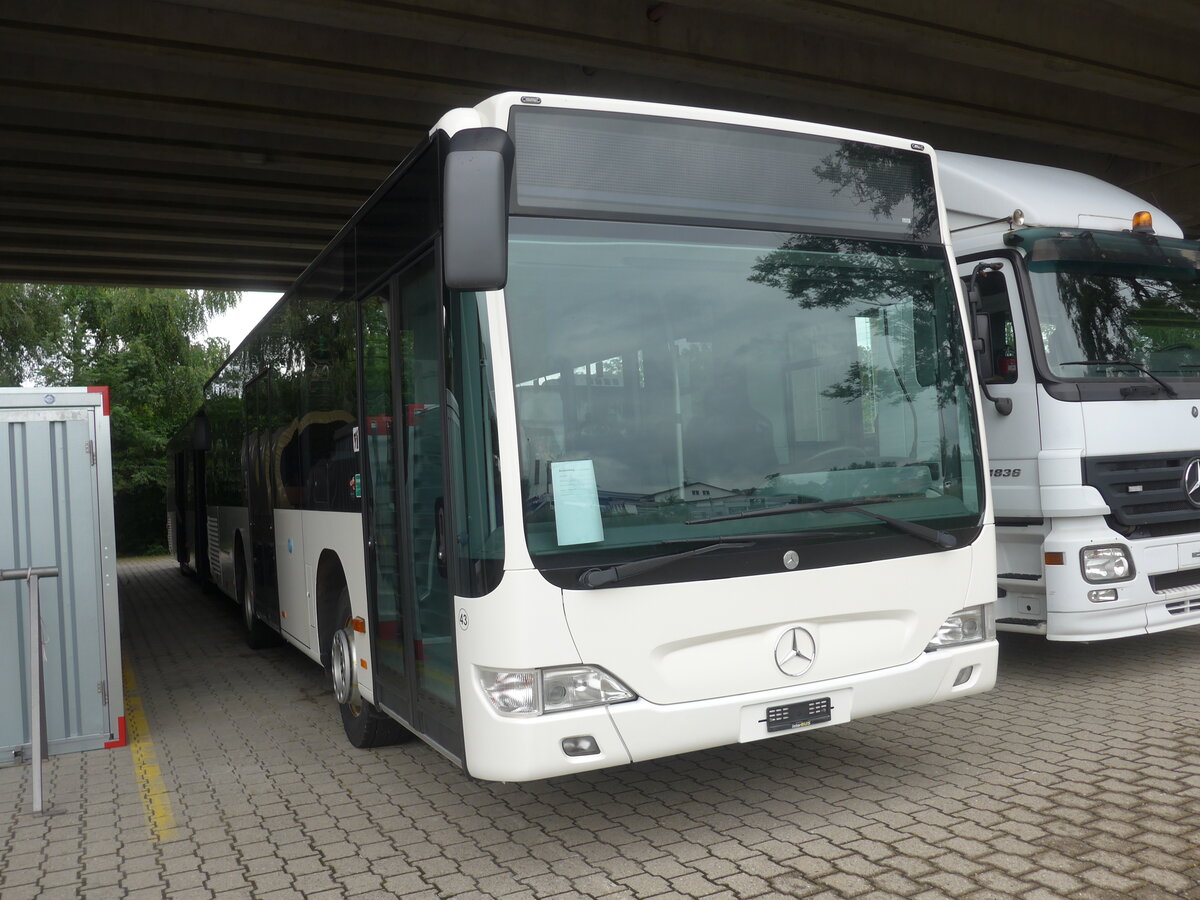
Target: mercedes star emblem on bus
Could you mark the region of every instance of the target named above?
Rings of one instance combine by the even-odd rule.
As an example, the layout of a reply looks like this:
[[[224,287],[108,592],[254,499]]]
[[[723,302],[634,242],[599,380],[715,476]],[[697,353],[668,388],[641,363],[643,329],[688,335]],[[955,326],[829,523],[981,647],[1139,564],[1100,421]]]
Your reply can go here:
[[[1182,481],[1182,486],[1189,502],[1195,507],[1200,508],[1200,458],[1192,458],[1187,464]]]
[[[795,677],[802,675],[812,666],[816,655],[815,639],[805,628],[795,627],[784,633],[777,643],[775,658],[778,666],[784,674]]]

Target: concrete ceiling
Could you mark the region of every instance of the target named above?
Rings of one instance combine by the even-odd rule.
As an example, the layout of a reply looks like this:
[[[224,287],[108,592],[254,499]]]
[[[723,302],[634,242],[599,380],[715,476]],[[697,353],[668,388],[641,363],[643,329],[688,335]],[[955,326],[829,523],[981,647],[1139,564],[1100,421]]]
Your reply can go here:
[[[972,0],[674,0],[664,3],[629,0],[423,0],[5,0],[0,15],[0,280],[283,290],[443,111],[509,89],[623,97],[743,110],[896,133],[953,149],[1074,167],[1121,184],[1172,213],[1191,237],[1200,236],[1200,5],[1192,0]]]

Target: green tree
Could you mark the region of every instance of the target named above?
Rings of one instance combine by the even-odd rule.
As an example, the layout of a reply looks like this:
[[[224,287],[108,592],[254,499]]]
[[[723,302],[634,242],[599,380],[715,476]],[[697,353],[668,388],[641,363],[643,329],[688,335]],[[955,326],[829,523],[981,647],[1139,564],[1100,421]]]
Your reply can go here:
[[[202,339],[208,318],[233,306],[241,297],[237,292],[111,287],[0,284],[0,383],[51,386],[107,385],[110,389],[114,487],[118,552],[125,554],[151,552],[164,546],[163,506],[166,472],[165,445],[201,404],[203,384],[228,354],[229,348],[223,339]]]
[[[37,285],[0,284],[0,385],[18,386],[30,378],[42,359],[42,346],[51,334],[58,333],[61,315],[58,300],[54,292],[61,289]]]

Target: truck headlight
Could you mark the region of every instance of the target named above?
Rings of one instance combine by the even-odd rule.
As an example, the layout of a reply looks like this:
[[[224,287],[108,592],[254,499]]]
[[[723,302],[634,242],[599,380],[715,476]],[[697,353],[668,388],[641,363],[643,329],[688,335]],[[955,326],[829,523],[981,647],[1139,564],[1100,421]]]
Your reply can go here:
[[[1081,569],[1084,579],[1090,583],[1098,583],[1127,580],[1133,577],[1134,573],[1133,563],[1125,545],[1114,544],[1083,548],[1080,552]]]
[[[925,649],[928,652],[943,648],[993,639],[995,635],[994,614],[992,604],[983,604],[962,609],[949,616],[939,628]]]
[[[587,665],[575,665],[542,669],[516,670],[503,670],[480,668],[478,676],[481,687],[496,711],[506,716],[530,716],[635,700],[637,695],[609,673],[599,667]]]

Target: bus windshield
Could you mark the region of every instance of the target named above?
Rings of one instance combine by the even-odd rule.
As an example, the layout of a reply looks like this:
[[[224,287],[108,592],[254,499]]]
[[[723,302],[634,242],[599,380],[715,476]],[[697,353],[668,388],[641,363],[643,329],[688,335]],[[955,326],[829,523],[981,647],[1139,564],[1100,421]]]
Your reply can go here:
[[[1079,231],[1055,231],[1052,236],[1033,240],[1029,257],[1030,275],[1045,356],[1052,374],[1065,379],[1116,378],[1147,381],[1147,372],[1161,379],[1196,378],[1200,373],[1200,243],[1132,234]]]
[[[877,520],[837,508],[706,521],[774,507],[858,500],[889,516],[943,528],[977,527],[981,510],[981,471],[956,302],[944,247],[923,244],[685,226],[515,217],[513,221],[506,301],[514,375],[526,538],[538,565],[563,566],[661,554],[665,544],[784,533],[820,543],[896,534]]]

